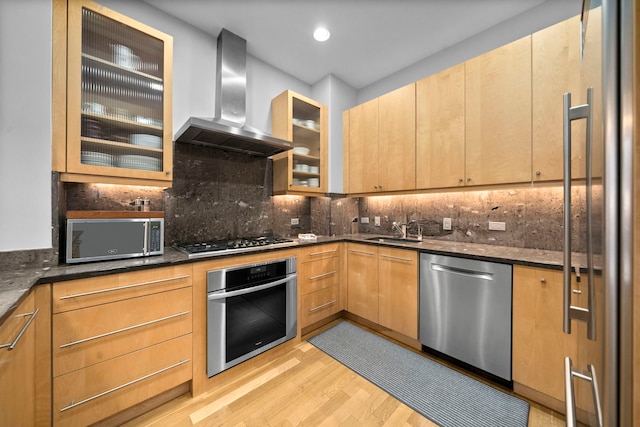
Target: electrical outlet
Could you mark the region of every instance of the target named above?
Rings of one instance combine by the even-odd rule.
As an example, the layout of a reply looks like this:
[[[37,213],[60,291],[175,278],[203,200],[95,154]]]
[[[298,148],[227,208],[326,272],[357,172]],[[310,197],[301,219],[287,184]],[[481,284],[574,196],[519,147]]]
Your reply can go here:
[[[361,217],[360,222],[363,224],[369,224],[369,217]]]
[[[375,216],[374,219],[374,224],[376,227],[380,227],[381,225],[381,220],[380,216]]]
[[[292,218],[291,221],[291,225],[299,225],[299,218]]]
[[[443,218],[443,230],[451,230],[452,228],[451,218]]]
[[[504,222],[497,222],[489,221],[489,230],[500,231],[506,231],[506,223]]]

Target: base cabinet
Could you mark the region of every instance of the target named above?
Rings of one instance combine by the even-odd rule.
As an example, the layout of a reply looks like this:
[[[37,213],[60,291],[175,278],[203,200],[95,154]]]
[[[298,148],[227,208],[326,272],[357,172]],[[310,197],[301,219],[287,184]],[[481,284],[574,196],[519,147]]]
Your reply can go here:
[[[341,296],[341,263],[340,252],[341,244],[336,244],[319,245],[301,249],[299,256],[298,287],[300,296],[299,307],[299,321],[302,329],[333,315],[340,312],[343,308]]]
[[[379,324],[414,339],[418,340],[418,309],[419,305],[418,292],[418,252],[414,251],[384,247],[380,247],[378,258]]]
[[[347,254],[348,299],[347,310],[351,313],[389,329],[414,339],[418,339],[418,255],[417,251],[348,243]]]
[[[0,328],[0,425],[7,426],[28,426],[35,425],[35,325],[32,321],[35,311],[35,298],[31,293],[13,312]]]
[[[365,245],[348,243],[347,248],[347,286],[348,290],[347,303],[347,311],[375,323],[379,323],[378,310],[378,247],[370,245]]]
[[[50,326],[50,284],[36,286],[0,326],[0,426],[38,426],[51,424],[51,397]]]
[[[586,360],[581,349],[594,344],[586,338],[586,325],[580,322],[572,321],[572,334],[564,334],[562,326],[563,300],[563,271],[515,265],[513,272],[513,369],[514,390],[521,385],[542,395],[538,395],[540,403],[564,413],[564,359],[569,355],[575,367],[583,366],[582,360]],[[593,412],[590,386],[584,381],[576,381],[576,403],[579,419],[585,415],[584,411]],[[572,286],[572,305],[586,307],[587,289],[586,279],[578,283],[573,275]],[[602,370],[600,361],[596,361],[595,365],[598,372]],[[596,290],[600,289],[600,278],[596,276]],[[601,294],[596,300],[601,300]]]
[[[192,376],[192,294],[191,265],[170,267],[57,283],[52,290],[53,421],[55,425],[88,425],[105,419],[191,380]]]

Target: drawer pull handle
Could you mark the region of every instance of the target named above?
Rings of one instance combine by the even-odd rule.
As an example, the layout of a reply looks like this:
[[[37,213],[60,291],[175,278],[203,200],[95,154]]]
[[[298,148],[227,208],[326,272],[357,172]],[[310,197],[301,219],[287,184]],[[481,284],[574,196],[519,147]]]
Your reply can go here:
[[[174,368],[184,364],[190,361],[190,359],[186,359],[174,364],[131,381],[103,392],[99,394],[95,395],[83,400],[69,405],[59,410],[62,412],[103,396],[111,393],[149,378],[156,375],[160,374]]]
[[[336,271],[333,271],[329,272],[314,276],[309,278],[309,280],[314,280],[336,274]]]
[[[412,259],[400,257],[392,256],[388,255],[380,254],[380,257],[385,258],[397,260],[410,262],[414,261]]]
[[[95,291],[88,292],[76,294],[68,295],[60,297],[60,300],[93,295],[103,293],[127,289],[159,283],[181,279],[191,277],[188,275],[179,276],[170,278],[161,279],[128,285],[112,288],[103,289]]]
[[[370,252],[362,251],[358,250],[350,249],[350,252],[359,254],[368,255],[374,255],[374,253]]]
[[[79,344],[101,338],[105,337],[119,333],[128,331],[145,326],[153,324],[178,317],[189,314],[189,311],[183,312],[150,321],[109,332],[80,340],[71,342],[66,344],[60,345],[60,348],[64,348]]]
[[[34,319],[39,311],[39,308],[32,312],[23,314],[23,316],[30,316],[29,318],[16,337],[11,343],[1,344],[0,348],[8,348],[8,350],[13,350]]]
[[[321,305],[314,308],[309,309],[309,312],[314,312],[321,309],[336,303],[337,301],[338,300],[333,300],[331,301]]]
[[[318,252],[314,252],[309,254],[311,256],[322,255],[331,253],[335,253],[336,251],[336,249],[332,249],[334,250],[330,250]]]

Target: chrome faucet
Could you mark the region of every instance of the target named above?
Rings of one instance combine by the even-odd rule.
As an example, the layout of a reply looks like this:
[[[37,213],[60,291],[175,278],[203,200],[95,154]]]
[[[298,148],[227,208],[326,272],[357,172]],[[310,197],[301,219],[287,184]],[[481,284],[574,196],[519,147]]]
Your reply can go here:
[[[419,222],[415,220],[410,220],[409,224],[403,224],[396,222],[392,222],[392,229],[400,234],[400,238],[405,239],[409,238],[408,231],[408,225],[412,223],[415,223],[417,227],[417,233],[416,237],[420,242],[422,239],[422,228]]]
[[[397,231],[401,236],[402,240],[407,238],[407,228],[406,224],[398,224],[400,223],[394,221],[392,224],[393,229]]]

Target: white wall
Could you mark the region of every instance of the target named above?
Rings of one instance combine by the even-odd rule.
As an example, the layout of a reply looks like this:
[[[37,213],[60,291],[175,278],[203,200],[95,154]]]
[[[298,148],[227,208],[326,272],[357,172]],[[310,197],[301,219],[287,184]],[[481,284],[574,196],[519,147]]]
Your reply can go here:
[[[356,105],[364,102],[460,63],[566,19],[579,14],[581,10],[582,0],[549,0],[515,17],[440,52],[430,56],[394,74],[359,90]]]
[[[329,122],[328,131],[329,135],[328,170],[329,177],[328,188],[330,193],[343,193],[343,111],[351,107],[356,104],[357,95],[356,90],[340,79],[333,75],[329,75],[313,85],[312,98],[328,106],[329,108]]]
[[[51,226],[52,222],[51,195],[51,57],[52,11],[51,0],[1,0],[0,5],[0,251],[52,248]]]
[[[176,133],[189,117],[213,117],[215,112],[217,39],[139,0],[101,0],[100,4],[168,34],[172,36],[174,45],[173,76],[173,132]],[[271,115],[270,104],[272,99],[286,89],[290,89],[310,97],[311,86],[248,54],[247,61],[247,124],[257,129],[270,133],[271,129]]]

